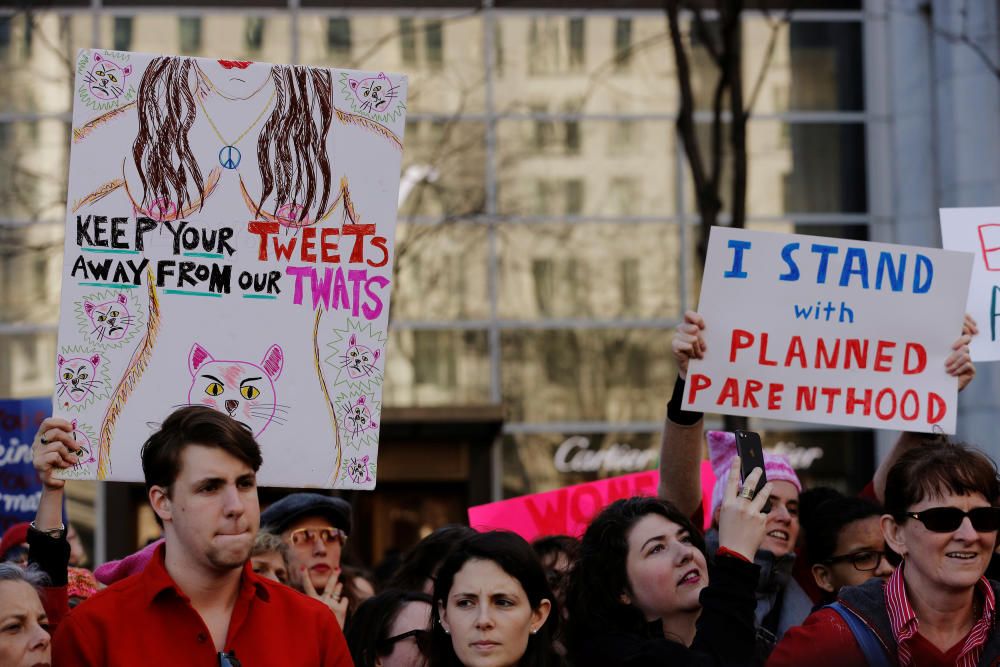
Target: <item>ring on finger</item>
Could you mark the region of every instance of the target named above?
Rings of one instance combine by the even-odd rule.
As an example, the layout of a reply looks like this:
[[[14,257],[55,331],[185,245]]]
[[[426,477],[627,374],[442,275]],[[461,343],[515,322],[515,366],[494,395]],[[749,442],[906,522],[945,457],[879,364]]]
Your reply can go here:
[[[755,494],[752,486],[747,485],[743,487],[743,488],[739,495],[743,498],[748,500],[752,500]]]
[[[44,435],[40,435],[40,443],[44,445],[49,443],[50,442],[46,439]]]

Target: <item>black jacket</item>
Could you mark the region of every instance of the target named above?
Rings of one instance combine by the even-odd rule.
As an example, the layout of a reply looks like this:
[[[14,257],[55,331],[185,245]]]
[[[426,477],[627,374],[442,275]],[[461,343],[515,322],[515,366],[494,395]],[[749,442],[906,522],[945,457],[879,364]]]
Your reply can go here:
[[[710,569],[710,583],[701,593],[702,612],[697,622],[697,630],[691,648],[663,636],[662,623],[657,621],[646,625],[641,633],[610,632],[592,637],[579,651],[573,651],[573,667],[688,667],[740,666],[753,664],[756,638],[754,618],[756,603],[755,590],[759,574],[759,566],[735,557],[723,555],[717,558]]]

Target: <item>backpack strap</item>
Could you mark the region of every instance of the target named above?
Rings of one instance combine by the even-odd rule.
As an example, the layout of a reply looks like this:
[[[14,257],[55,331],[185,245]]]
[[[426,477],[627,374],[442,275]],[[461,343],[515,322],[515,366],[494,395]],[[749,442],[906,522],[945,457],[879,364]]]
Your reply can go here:
[[[845,621],[855,638],[862,652],[869,667],[891,667],[889,659],[882,644],[872,629],[853,612],[839,602],[835,602],[825,607],[833,610]]]

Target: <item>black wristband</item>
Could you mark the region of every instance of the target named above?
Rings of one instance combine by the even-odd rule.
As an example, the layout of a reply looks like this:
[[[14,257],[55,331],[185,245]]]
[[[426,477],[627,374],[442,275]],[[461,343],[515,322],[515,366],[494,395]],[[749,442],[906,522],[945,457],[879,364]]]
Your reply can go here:
[[[675,382],[672,395],[667,406],[667,416],[670,421],[683,426],[691,426],[695,424],[703,418],[703,413],[687,411],[682,408],[686,382],[678,375]]]
[[[27,535],[27,542],[29,546],[29,563],[36,563],[40,569],[48,575],[51,586],[57,587],[66,586],[68,581],[67,569],[71,550],[65,535],[56,538],[34,528],[29,528]]]

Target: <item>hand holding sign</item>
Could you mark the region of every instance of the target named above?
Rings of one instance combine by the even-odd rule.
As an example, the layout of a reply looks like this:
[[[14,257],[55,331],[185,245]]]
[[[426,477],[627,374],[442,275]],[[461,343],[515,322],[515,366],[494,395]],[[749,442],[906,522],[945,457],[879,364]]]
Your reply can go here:
[[[706,347],[702,331],[705,327],[704,319],[696,312],[690,310],[685,312],[684,322],[679,326],[672,342],[672,350],[681,379],[686,379],[690,359],[703,359],[706,351]]]

